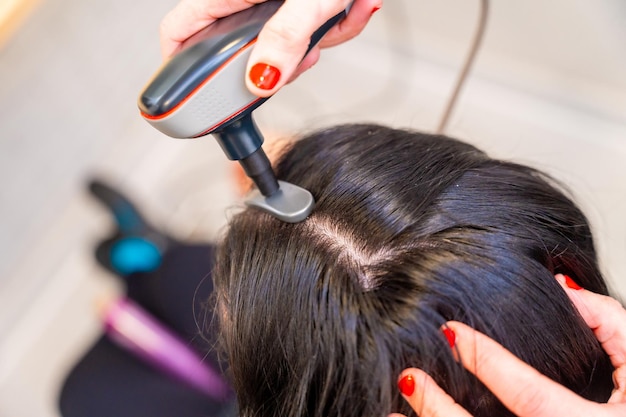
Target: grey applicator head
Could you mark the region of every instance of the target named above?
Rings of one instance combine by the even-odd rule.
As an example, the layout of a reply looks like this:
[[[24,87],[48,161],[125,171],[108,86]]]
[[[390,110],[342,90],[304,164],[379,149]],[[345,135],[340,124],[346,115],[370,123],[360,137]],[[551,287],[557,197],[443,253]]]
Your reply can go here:
[[[247,198],[245,202],[247,206],[254,207],[264,211],[284,222],[297,223],[305,220],[315,207],[315,201],[311,193],[307,190],[290,183],[282,181],[278,181],[280,187],[278,191],[268,197],[264,196],[258,189],[254,189]]]

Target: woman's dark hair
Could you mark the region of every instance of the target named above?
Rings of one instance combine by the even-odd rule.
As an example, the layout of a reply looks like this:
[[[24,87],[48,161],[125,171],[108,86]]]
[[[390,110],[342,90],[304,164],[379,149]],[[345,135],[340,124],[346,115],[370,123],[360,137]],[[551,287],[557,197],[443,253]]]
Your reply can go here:
[[[493,338],[542,373],[590,400],[607,401],[613,387],[610,361],[553,276],[565,273],[586,289],[607,295],[606,285],[598,268],[591,233],[585,216],[545,175],[528,167],[491,158],[470,145],[449,138],[371,125],[346,125],[321,131],[295,142],[276,164],[277,177],[311,190],[317,205],[310,217],[300,224],[287,224],[251,207],[234,216],[220,247],[214,278],[224,347],[229,363],[242,417],[384,416],[393,411],[412,414],[396,388],[397,377],[406,367],[418,367],[429,373],[453,398],[475,416],[512,416],[500,402],[455,360],[440,327],[448,320],[462,321]]]

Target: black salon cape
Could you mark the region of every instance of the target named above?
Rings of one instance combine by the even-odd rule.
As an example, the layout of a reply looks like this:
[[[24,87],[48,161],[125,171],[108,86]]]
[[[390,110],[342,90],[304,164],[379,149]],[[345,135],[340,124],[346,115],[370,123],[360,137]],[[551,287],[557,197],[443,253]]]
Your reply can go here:
[[[112,343],[104,334],[73,367],[64,382],[59,397],[59,407],[63,417],[224,417],[237,415],[234,401],[227,403],[218,403],[151,367]],[[225,369],[224,365],[218,364],[215,352],[210,349],[211,342],[200,336],[194,315],[205,312],[210,319],[210,314],[207,310],[207,302],[213,289],[210,273],[213,266],[214,248],[209,245],[180,245],[169,249],[164,255],[162,263],[158,270],[148,273],[137,273],[126,277],[128,296],[197,349],[203,356],[208,353],[207,359],[214,369]],[[208,338],[214,340],[214,335],[208,334]]]

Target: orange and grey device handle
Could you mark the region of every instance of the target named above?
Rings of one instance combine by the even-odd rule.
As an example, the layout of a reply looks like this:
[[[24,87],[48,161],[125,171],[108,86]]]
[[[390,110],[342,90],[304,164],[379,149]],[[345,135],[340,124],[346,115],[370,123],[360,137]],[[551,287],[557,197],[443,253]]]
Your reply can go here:
[[[251,51],[263,26],[280,7],[284,1],[270,0],[224,18],[219,19],[195,35],[183,44],[182,49],[161,67],[141,93],[138,104],[142,115],[152,126],[167,135],[176,138],[196,138],[210,134],[214,136],[229,159],[240,161],[246,173],[255,183],[264,197],[271,197],[281,189],[262,148],[263,138],[251,117],[251,112],[265,102],[268,98],[259,98],[248,91],[245,82],[246,65]],[[347,14],[347,9],[329,20],[312,35],[308,51],[316,45],[324,34]]]
[[[250,112],[267,100],[267,98],[259,98],[248,91],[244,82],[247,60],[260,32],[264,25],[283,3],[283,1],[271,0],[218,20],[185,42],[181,51],[174,56],[158,70],[141,94],[138,103],[142,116],[153,126],[167,135],[176,138],[196,138],[218,131],[226,124]],[[345,11],[331,19],[315,32],[311,39],[309,51],[329,29],[345,16]],[[227,153],[235,159],[245,156],[235,149],[227,149]]]
[[[247,61],[259,33],[263,26],[281,5],[283,1],[268,1],[243,11],[218,20],[195,35],[183,44],[182,50],[165,63],[157,72],[141,94],[139,100],[139,106],[142,116],[154,127],[169,136],[176,138],[197,138],[214,132],[246,111],[251,111],[266,100],[255,96],[247,90],[244,80]],[[235,150],[234,160],[241,156]]]

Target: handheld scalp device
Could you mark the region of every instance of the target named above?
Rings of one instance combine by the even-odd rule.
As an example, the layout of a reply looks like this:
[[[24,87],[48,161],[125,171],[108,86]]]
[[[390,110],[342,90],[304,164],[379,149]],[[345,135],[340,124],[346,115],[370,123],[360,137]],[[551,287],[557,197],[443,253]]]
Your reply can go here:
[[[169,136],[176,138],[196,138],[212,134],[230,160],[238,160],[247,175],[257,186],[245,203],[263,210],[286,222],[300,222],[310,214],[314,206],[314,199],[310,192],[293,184],[277,180],[262,146],[263,138],[252,118],[252,111],[268,100],[253,95],[247,89],[244,82],[247,61],[259,33],[264,25],[283,3],[283,1],[270,0],[216,21],[184,43],[182,50],[160,68],[141,94],[139,100],[141,115],[154,127]],[[313,34],[307,52],[321,39],[324,34],[346,15],[347,9],[328,21]]]

